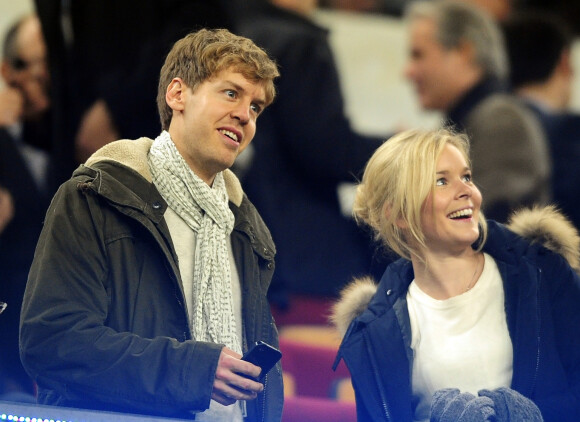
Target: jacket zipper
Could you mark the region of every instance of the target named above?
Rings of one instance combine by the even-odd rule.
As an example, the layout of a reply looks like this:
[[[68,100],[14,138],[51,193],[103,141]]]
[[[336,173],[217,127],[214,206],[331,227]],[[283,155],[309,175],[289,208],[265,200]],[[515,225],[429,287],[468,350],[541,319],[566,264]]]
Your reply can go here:
[[[266,406],[266,395],[268,379],[268,375],[265,375],[264,380],[264,391],[263,395],[262,404],[261,421],[264,422],[265,422]]]
[[[373,371],[373,376],[374,376],[378,391],[381,398],[381,403],[384,415],[387,421],[391,421],[393,420],[390,413],[388,404],[385,396],[385,392],[382,386],[379,373],[378,368],[377,360],[370,346],[369,337],[368,339],[368,334],[365,330],[363,334],[364,335],[365,343]]]
[[[536,316],[537,320],[537,332],[536,334],[537,338],[536,365],[531,385],[530,394],[534,392],[536,385],[540,362],[540,357],[541,327],[542,317],[541,313],[542,309],[542,302],[540,293],[542,280],[542,272],[541,268],[538,268],[538,282],[536,296],[537,294],[537,312]]]

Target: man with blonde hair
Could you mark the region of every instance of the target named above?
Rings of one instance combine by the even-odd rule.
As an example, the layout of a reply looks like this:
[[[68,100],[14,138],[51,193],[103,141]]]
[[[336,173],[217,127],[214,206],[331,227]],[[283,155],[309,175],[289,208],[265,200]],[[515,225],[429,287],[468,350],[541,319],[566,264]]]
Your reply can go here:
[[[265,295],[274,269],[275,248],[268,230],[229,168],[253,139],[259,114],[275,99],[274,80],[278,75],[277,65],[250,40],[223,30],[201,30],[178,40],[167,57],[160,75],[158,105],[163,131],[155,140],[144,138],[112,142],[93,154],[61,187],[51,204],[29,277],[21,322],[21,357],[26,368],[38,384],[41,403],[190,418],[205,421],[280,420],[283,399],[280,364],[266,374],[260,374],[260,368],[239,358],[260,339],[277,347],[278,337]]]

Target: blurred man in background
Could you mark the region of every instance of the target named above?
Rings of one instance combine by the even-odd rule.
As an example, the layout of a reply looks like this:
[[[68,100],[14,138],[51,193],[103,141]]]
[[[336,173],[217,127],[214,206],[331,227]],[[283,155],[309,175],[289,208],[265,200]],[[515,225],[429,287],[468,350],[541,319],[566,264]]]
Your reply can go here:
[[[344,103],[337,69],[328,39],[328,31],[313,22],[310,16],[318,5],[316,0],[263,0],[242,12],[237,22],[240,33],[252,39],[267,50],[277,61],[281,70],[281,76],[277,82],[278,98],[262,115],[247,167],[238,170],[245,188],[271,230],[278,252],[277,266],[270,292],[270,299],[282,308],[292,306],[292,296],[334,297],[354,275],[371,272],[374,252],[370,236],[357,226],[352,218],[341,211],[337,189],[341,182],[355,182],[366,162],[384,138],[365,136],[355,132],[344,112]]]
[[[442,111],[446,118],[446,125],[467,133],[471,141],[472,161],[474,176],[486,200],[483,207],[487,217],[504,222],[512,210],[523,205],[546,202],[550,199],[550,175],[551,167],[547,143],[539,122],[515,97],[506,93],[508,63],[501,31],[492,18],[482,10],[465,3],[449,1],[421,1],[412,4],[407,14],[410,37],[409,57],[405,75],[413,83],[419,101],[424,109]]]
[[[50,167],[48,151],[51,147],[49,77],[46,59],[46,49],[39,20],[34,14],[20,19],[11,26],[5,36],[2,62],[0,69],[4,85],[0,95],[0,185],[3,189],[0,198],[0,207],[8,211],[7,216],[11,216],[0,235],[0,299],[9,305],[0,318],[0,332],[2,336],[2,346],[0,350],[0,396],[11,400],[29,399],[33,393],[33,384],[20,363],[18,347],[18,330],[21,305],[28,273],[44,217],[52,192],[48,182]]]
[[[570,105],[574,75],[572,56],[573,33],[564,20],[545,11],[529,11],[515,14],[503,24],[510,63],[510,86],[541,122],[549,141],[553,167],[552,186],[554,203],[579,227],[580,223],[580,200],[577,194],[577,170],[580,163],[580,115],[570,111]]]

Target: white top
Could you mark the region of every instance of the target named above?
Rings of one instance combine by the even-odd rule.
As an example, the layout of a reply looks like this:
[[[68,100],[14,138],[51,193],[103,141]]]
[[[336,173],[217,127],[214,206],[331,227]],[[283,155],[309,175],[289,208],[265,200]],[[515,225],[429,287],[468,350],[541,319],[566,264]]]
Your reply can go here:
[[[193,274],[194,268],[196,247],[195,249],[196,234],[181,217],[168,207],[164,215],[166,221],[168,226],[179,261],[179,268],[181,275],[189,315],[192,314],[193,302]],[[204,412],[196,414],[196,421],[226,421],[239,422],[243,421],[242,413],[242,409],[241,405],[224,406],[212,400],[211,400],[209,409]],[[239,276],[235,263],[230,236],[227,237],[232,285],[232,294],[238,339],[242,339],[241,290]]]
[[[33,179],[39,190],[44,192],[46,189],[46,179],[49,162],[49,154],[41,149],[25,143],[21,140],[23,128],[21,123],[17,123],[6,128],[9,133],[11,134],[16,146],[24,160],[25,163],[30,172]]]
[[[474,287],[465,293],[445,300],[437,300],[424,293],[413,280],[409,287],[407,298],[412,334],[411,348],[414,354],[412,373],[413,400],[418,404],[414,411],[414,421],[429,421],[432,396],[435,391],[444,388],[457,388],[463,392],[469,392],[477,396],[479,390],[511,386],[513,363],[513,351],[506,320],[502,279],[494,259],[485,253],[485,260],[483,272]]]

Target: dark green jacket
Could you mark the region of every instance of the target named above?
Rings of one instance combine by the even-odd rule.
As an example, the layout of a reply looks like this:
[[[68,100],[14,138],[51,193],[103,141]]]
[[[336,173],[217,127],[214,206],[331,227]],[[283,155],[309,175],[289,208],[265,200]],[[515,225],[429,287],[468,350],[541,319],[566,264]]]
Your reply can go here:
[[[39,402],[46,404],[193,418],[191,412],[208,408],[221,345],[193,341],[176,255],[164,216],[167,205],[153,184],[146,159],[152,140],[142,137],[135,141],[124,140],[107,145],[76,170],[71,179],[62,185],[50,205],[29,277],[22,310],[20,341],[22,362],[39,387]],[[242,290],[244,348],[261,339],[277,347],[279,338],[265,297],[274,269],[275,248],[269,232],[254,207],[246,197],[233,173],[226,171],[224,175],[235,223],[231,238]],[[250,420],[280,421],[283,402],[281,368],[279,364],[265,379],[265,391],[256,400],[248,402]]]

